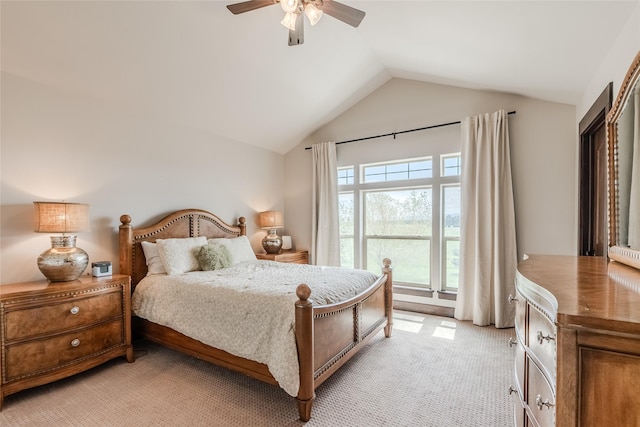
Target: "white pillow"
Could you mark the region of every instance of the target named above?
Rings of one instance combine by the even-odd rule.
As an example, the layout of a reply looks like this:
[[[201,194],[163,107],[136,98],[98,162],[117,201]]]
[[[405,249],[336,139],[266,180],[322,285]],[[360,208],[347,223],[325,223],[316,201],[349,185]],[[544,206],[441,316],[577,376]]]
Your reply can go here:
[[[160,274],[167,274],[163,264],[158,252],[157,246],[155,243],[144,241],[142,241],[141,244],[144,254],[146,262],[148,269],[147,275]]]
[[[231,265],[235,265],[241,262],[250,261],[256,261],[256,256],[252,249],[249,241],[246,236],[240,236],[236,238],[217,238],[209,239],[208,242],[214,244],[221,244],[229,250]]]
[[[159,254],[165,269],[169,275],[181,274],[191,271],[199,270],[200,267],[197,256],[201,247],[207,244],[207,237],[201,236],[202,237],[186,238],[157,239],[156,241]]]

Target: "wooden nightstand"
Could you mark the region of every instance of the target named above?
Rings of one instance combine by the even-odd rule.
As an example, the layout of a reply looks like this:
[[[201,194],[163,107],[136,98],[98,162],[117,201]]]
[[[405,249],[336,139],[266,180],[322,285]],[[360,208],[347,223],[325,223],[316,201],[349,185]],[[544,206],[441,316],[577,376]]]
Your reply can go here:
[[[83,276],[76,281],[49,283],[45,281],[0,285],[0,318],[2,325],[0,332],[1,344],[0,359],[1,371],[0,410],[5,396],[33,387],[61,379],[96,366],[118,356],[126,356],[127,361],[133,362],[134,358],[131,340],[131,301],[130,278],[124,274],[98,278]]]
[[[287,263],[309,264],[308,255],[308,251],[282,251],[277,254],[256,254],[257,259],[264,260],[268,260]]]

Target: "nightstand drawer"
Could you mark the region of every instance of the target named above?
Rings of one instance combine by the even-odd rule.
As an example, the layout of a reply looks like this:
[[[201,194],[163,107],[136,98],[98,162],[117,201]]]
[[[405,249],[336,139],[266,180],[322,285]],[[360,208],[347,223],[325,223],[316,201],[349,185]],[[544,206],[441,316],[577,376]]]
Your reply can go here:
[[[20,344],[6,346],[4,371],[6,376],[2,382],[7,382],[21,377],[39,374],[44,371],[62,367],[76,360],[104,351],[113,347],[125,344],[123,320],[119,319],[90,328],[71,333],[54,336],[44,339],[31,341]]]
[[[72,328],[84,325],[88,325],[115,318],[123,314],[123,298],[121,289],[116,287],[114,291],[84,298],[73,297],[63,299],[53,304],[44,298],[42,302],[50,305],[7,311],[5,318],[6,331],[5,340],[10,341],[28,338]]]

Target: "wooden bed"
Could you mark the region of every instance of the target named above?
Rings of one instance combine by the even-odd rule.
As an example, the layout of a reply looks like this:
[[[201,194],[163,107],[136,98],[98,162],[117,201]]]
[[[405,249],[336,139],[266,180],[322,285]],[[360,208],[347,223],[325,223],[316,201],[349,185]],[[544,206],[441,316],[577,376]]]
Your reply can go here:
[[[300,383],[297,400],[300,419],[307,422],[310,418],[316,388],[327,379],[346,362],[376,334],[383,328],[386,338],[392,334],[392,272],[389,260],[385,258],[381,276],[374,284],[355,297],[340,303],[328,305],[313,305],[310,299],[310,289],[304,283],[298,286],[296,292],[298,300],[295,304],[295,333],[298,355]],[[120,273],[131,276],[132,290],[147,273],[147,268],[141,242],[145,241],[154,242],[158,239],[201,236],[231,238],[246,234],[245,217],[240,217],[236,226],[229,225],[212,213],[197,209],[175,211],[151,226],[140,228],[132,228],[130,215],[121,215],[119,229]],[[132,320],[133,334],[145,338],[176,350],[272,384],[278,385],[265,364],[242,358],[204,344],[171,329],[134,316]]]

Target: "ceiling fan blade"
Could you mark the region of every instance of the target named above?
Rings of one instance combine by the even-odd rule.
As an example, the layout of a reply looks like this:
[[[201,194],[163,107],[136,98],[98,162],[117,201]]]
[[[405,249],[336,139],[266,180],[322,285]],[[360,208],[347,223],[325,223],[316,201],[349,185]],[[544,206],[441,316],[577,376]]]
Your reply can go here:
[[[227,8],[234,14],[239,14],[243,13],[271,5],[276,4],[276,0],[250,0],[242,2],[228,5],[227,4]]]
[[[332,0],[323,0],[321,4],[317,6],[321,10],[331,16],[354,27],[358,27],[365,16],[365,12]]]
[[[295,30],[289,30],[288,46],[293,46],[300,45],[304,43],[304,14],[296,14]]]

